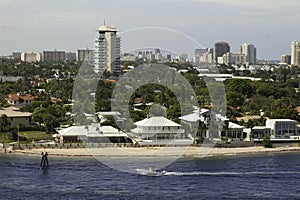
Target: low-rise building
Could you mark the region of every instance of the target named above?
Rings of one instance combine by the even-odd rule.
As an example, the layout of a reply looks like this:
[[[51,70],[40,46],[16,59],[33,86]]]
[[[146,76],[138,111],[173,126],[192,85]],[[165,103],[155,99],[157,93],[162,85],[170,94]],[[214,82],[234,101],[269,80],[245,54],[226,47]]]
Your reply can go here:
[[[146,141],[156,142],[157,141],[166,141],[179,139],[186,139],[189,137],[185,134],[185,130],[181,128],[181,125],[174,122],[164,117],[161,117],[155,116],[153,117],[147,118],[142,120],[135,123],[136,127],[136,128],[131,130],[131,131],[139,140]]]
[[[28,105],[33,101],[36,100],[36,96],[35,96],[28,94],[27,94],[23,92],[19,92],[17,93],[13,93],[9,94],[7,98],[6,99],[7,103],[10,105],[18,107],[22,107]]]
[[[133,143],[133,140],[125,133],[113,127],[109,126],[102,126],[98,123],[94,123],[90,125],[78,126],[72,126],[64,129],[58,130],[57,131],[63,138],[64,143],[65,142],[75,142],[80,141],[88,143]]]
[[[291,137],[289,136],[294,136],[298,135],[298,123],[296,120],[286,119],[267,119],[266,122],[266,127],[271,129],[271,139],[288,139]]]
[[[251,135],[253,139],[262,139],[266,136],[268,136],[266,135],[270,136],[271,130],[271,129],[264,126],[254,126],[251,131]]]
[[[13,127],[18,127],[16,126],[22,125],[27,126],[31,124],[31,119],[32,113],[26,112],[20,112],[18,108],[14,107],[9,107],[7,108],[0,108],[0,116],[5,115],[7,116],[10,122],[12,128]]]

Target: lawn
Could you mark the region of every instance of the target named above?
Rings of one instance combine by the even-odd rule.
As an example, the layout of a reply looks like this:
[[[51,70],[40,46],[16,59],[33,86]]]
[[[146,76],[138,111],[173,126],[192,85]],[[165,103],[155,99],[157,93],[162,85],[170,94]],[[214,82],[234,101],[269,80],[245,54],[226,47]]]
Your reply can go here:
[[[52,135],[50,134],[44,133],[46,132],[36,131],[22,131],[24,132],[19,132],[19,136],[25,138],[26,138],[27,142],[32,142],[33,140],[36,141],[43,140],[47,140],[52,139]]]

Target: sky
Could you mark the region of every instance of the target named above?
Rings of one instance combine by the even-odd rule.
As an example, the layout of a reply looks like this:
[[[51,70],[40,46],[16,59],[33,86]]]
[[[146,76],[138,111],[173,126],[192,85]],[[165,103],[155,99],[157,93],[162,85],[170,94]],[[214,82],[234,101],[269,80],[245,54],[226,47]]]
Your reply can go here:
[[[107,25],[112,25],[117,27],[122,38],[122,52],[148,46],[162,48],[178,53],[185,52],[192,56],[194,48],[200,47],[211,48],[216,41],[225,41],[230,43],[232,53],[237,53],[237,47],[246,42],[253,43],[257,49],[257,55],[259,59],[279,60],[282,54],[291,54],[291,41],[300,39],[300,0],[171,0],[0,0],[0,55],[8,55],[15,51],[34,51],[38,52],[55,49],[71,51],[88,47],[93,48],[97,30],[105,21]]]

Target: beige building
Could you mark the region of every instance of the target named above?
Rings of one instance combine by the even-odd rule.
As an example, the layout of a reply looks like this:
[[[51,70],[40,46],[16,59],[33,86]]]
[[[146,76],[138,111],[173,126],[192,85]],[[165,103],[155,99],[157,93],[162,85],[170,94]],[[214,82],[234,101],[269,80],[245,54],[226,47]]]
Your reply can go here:
[[[246,63],[251,64],[255,64],[256,62],[257,57],[256,53],[257,55],[256,47],[252,44],[248,43],[244,43],[241,47],[242,52],[240,53],[243,54],[246,56]]]
[[[101,26],[98,30],[98,35],[95,42],[95,53],[94,57],[95,61],[95,71],[98,72],[105,69],[112,74],[115,73],[119,73],[120,71],[120,42],[120,38],[117,34],[117,30],[116,28],[112,26],[108,26],[104,25],[105,26]]]
[[[283,63],[289,65],[291,64],[291,55],[282,55],[281,58],[281,63]]]
[[[292,49],[291,60],[291,64],[294,65],[300,65],[300,41],[293,41],[292,44]]]
[[[39,62],[41,59],[40,53],[32,52],[25,52],[21,53],[21,61],[26,62]]]
[[[42,60],[45,62],[64,62],[66,59],[66,55],[65,51],[57,51],[56,49],[53,51],[43,51],[42,56]]]
[[[19,108],[13,107],[10,107],[6,108],[0,108],[0,116],[5,115],[7,116],[10,121],[11,125],[11,127],[16,127],[20,125],[21,124],[26,126],[31,124],[31,116],[32,114],[28,112],[21,112],[20,113]]]
[[[231,64],[235,64],[240,65],[246,64],[246,55],[242,54],[237,54],[229,53],[229,52],[223,55],[223,63],[227,65]]]

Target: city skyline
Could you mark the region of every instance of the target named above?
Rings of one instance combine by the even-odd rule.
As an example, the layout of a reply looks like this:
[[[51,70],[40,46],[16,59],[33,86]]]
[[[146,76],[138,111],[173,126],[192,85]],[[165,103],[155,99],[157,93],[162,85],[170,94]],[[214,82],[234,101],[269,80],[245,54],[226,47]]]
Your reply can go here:
[[[235,53],[240,45],[246,42],[256,44],[258,59],[274,59],[279,60],[281,55],[291,53],[290,46],[292,41],[300,39],[297,34],[300,28],[294,24],[298,24],[300,3],[294,0],[290,0],[289,4],[279,1],[243,1],[229,0],[225,2],[218,0],[209,1],[205,0],[190,0],[184,1],[180,0],[146,1],[139,1],[121,2],[113,0],[108,2],[91,0],[88,4],[84,0],[75,1],[61,1],[41,2],[34,0],[22,0],[16,1],[0,0],[0,15],[1,21],[0,26],[1,40],[0,55],[7,55],[14,51],[34,51],[39,52],[45,49],[59,49],[63,48],[68,51],[80,48],[93,47],[94,38],[97,34],[96,29],[103,24],[103,20],[119,28],[120,32],[140,27],[158,27],[169,28],[183,33],[195,39],[202,47],[209,48],[217,41],[226,41],[231,44],[231,48]],[[192,56],[195,46],[188,53]],[[181,49],[175,49],[179,54]],[[134,41],[128,41],[129,44]]]

